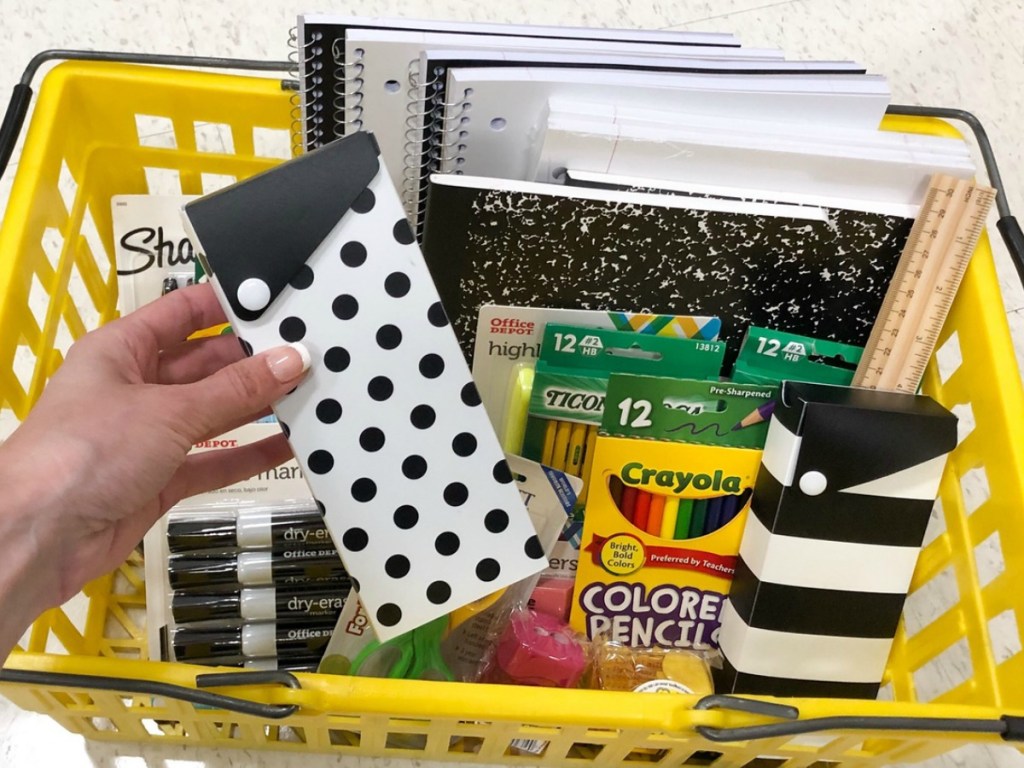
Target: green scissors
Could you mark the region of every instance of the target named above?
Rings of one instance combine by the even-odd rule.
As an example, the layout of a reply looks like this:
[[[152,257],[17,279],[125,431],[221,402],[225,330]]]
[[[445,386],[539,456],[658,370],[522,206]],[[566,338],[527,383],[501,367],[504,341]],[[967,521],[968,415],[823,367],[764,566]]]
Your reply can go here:
[[[404,634],[383,643],[374,640],[356,656],[351,665],[350,674],[377,677],[447,681],[453,681],[453,675],[441,655],[440,648],[449,626],[449,617],[446,615]]]

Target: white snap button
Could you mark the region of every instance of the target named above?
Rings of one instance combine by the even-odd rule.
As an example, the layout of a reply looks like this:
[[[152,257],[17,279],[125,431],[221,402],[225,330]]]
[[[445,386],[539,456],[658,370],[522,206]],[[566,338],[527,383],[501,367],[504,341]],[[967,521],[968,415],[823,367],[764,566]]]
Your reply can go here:
[[[799,488],[805,494],[811,496],[815,496],[819,495],[825,491],[827,487],[827,479],[825,475],[818,471],[810,471],[803,474],[799,481]]]
[[[271,296],[269,286],[262,280],[255,278],[249,278],[242,282],[238,288],[237,297],[239,304],[246,309],[254,312],[262,310],[269,304]]]

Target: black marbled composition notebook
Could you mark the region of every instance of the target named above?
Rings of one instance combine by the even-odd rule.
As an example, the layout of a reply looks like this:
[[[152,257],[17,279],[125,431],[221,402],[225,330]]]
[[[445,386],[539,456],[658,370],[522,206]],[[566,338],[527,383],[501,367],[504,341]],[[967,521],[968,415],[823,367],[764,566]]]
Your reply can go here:
[[[857,345],[865,344],[912,224],[913,219],[881,214],[570,187],[463,176],[433,176],[424,226],[423,252],[464,351],[470,356],[479,306],[489,303],[721,316],[723,339],[728,343],[727,366],[732,363],[746,327],[756,325]]]

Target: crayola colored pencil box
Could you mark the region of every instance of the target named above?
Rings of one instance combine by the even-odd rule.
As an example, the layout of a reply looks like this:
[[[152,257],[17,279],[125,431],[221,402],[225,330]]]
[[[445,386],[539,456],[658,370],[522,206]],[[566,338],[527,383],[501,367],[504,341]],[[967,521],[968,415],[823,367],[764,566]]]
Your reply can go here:
[[[721,609],[732,579],[752,488],[760,465],[761,449],[724,446],[717,430],[704,431],[704,444],[696,443],[690,429],[678,429],[678,425],[718,423],[718,410],[695,414],[671,405],[693,399],[693,383],[616,374],[610,376],[604,417],[594,450],[589,501],[584,522],[571,621],[573,627],[591,637],[602,634],[629,646],[655,645],[705,650],[717,648]]]

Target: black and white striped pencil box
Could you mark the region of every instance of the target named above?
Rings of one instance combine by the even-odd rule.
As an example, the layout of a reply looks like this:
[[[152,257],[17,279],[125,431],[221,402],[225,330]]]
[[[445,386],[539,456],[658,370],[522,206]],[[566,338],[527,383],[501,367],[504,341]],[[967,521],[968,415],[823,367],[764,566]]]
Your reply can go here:
[[[876,698],[948,454],[957,444],[956,417],[929,397],[785,381],[770,426],[728,601],[723,605],[720,644],[726,663],[715,690],[725,692],[809,697]]]

